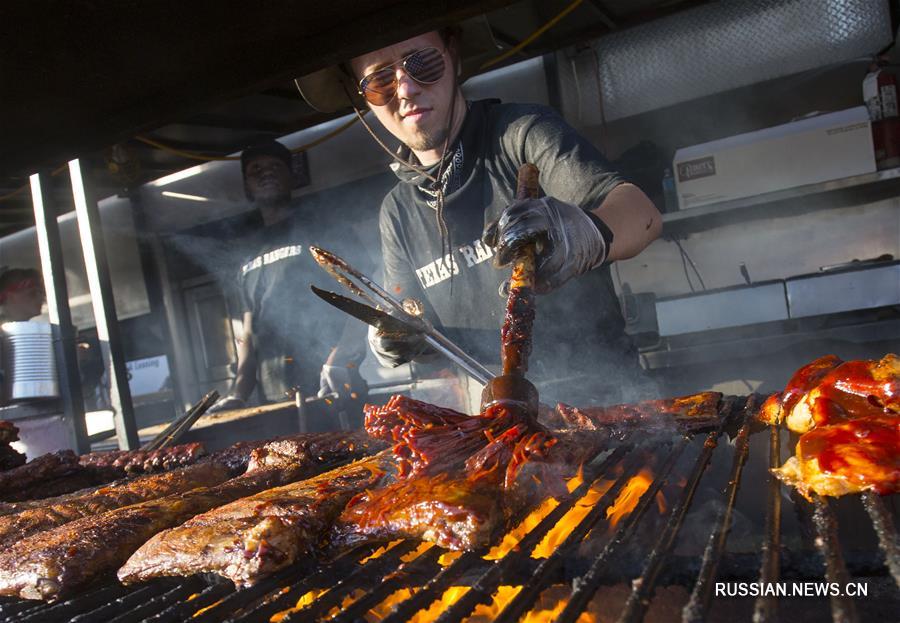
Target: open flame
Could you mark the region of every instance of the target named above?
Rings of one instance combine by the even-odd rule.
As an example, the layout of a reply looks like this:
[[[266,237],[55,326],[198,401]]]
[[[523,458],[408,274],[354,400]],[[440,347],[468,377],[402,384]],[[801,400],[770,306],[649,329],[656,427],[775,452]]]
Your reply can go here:
[[[606,514],[610,531],[614,528],[622,518],[632,512],[637,505],[640,499],[649,488],[653,480],[652,472],[648,468],[643,468],[636,476],[632,477],[619,494],[614,502],[607,510]]]
[[[595,506],[614,483],[610,480],[597,480],[545,536],[532,553],[533,558],[547,558],[554,551]],[[647,492],[653,480],[651,469],[645,468],[630,478],[614,501],[605,511],[610,531],[626,516],[634,510],[642,496]],[[548,497],[483,557],[488,560],[498,560],[517,547],[522,538],[559,505],[556,499]],[[520,621],[526,623],[549,623],[558,617],[568,601],[568,587],[551,587],[544,592],[532,608]],[[465,623],[480,623],[495,619],[521,590],[523,586],[499,586],[490,603],[477,606]],[[454,586],[449,588],[427,608],[416,612],[409,620],[414,623],[429,623],[436,620],[444,611],[465,595],[470,587]],[[365,620],[370,623],[376,623],[389,615],[395,606],[413,596],[422,587],[412,587],[397,590],[366,613]],[[308,591],[297,601],[295,606],[272,617],[270,622],[278,623],[287,615],[301,610],[314,602],[330,589]],[[432,543],[421,543],[418,547],[400,558],[403,563],[411,562],[433,547]],[[363,591],[358,590],[344,597],[340,606],[333,608],[327,615],[335,614],[364,595]],[[382,546],[359,563],[363,564],[381,556],[402,542],[398,540]],[[582,469],[565,483],[570,493],[584,483],[583,473]],[[462,552],[443,552],[438,561],[443,567],[458,559]],[[578,623],[597,623],[600,617],[589,610],[579,617]],[[665,513],[668,504],[660,491],[656,493],[655,501],[660,513]]]

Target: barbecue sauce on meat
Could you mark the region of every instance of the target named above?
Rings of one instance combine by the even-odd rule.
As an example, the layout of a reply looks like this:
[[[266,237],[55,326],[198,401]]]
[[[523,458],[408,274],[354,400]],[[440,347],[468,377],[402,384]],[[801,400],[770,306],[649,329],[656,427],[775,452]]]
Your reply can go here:
[[[782,412],[789,415],[794,408],[803,411],[808,424],[796,447],[796,454],[774,473],[795,486],[806,496],[810,490],[822,495],[840,495],[868,490],[883,494],[900,492],[900,367],[900,359],[890,353],[879,361],[855,360],[828,367],[837,357],[822,358],[800,369],[794,376],[785,391]]]
[[[501,332],[502,351],[501,356],[504,374],[518,373],[524,375],[528,368],[528,359],[532,350],[532,330],[535,317],[534,293],[531,287],[511,287],[507,302],[506,312]],[[522,276],[513,274],[513,283]]]

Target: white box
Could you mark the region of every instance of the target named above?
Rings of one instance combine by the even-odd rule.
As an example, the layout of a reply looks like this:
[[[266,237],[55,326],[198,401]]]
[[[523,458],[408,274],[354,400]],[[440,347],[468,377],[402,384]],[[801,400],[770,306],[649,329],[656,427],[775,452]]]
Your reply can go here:
[[[872,172],[876,169],[870,122],[866,106],[816,116],[785,124],[676,150],[673,166],[680,209],[684,209]]]

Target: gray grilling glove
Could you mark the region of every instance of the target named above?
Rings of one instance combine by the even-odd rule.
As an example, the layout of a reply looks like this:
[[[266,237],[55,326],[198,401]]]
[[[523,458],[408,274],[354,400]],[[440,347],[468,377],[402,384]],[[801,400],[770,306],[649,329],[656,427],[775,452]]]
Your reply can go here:
[[[356,364],[340,365],[334,365],[324,364],[320,372],[320,388],[318,392],[318,397],[325,397],[331,394],[336,394],[340,402],[350,402],[360,400],[364,400],[368,392],[368,385],[362,377]]]
[[[423,332],[387,332],[374,326],[369,326],[368,333],[368,342],[371,350],[380,364],[385,367],[393,368],[411,361],[426,352],[429,348]]]
[[[208,414],[243,408],[247,406],[245,400],[234,394],[230,394],[221,398],[210,407],[207,411]]]
[[[546,197],[539,199],[517,200],[508,206],[497,220],[487,226],[482,235],[483,242],[496,250],[495,265],[502,266],[514,261],[520,250],[529,243],[535,243],[537,252],[536,263],[535,288],[537,292],[544,293],[554,290],[573,278],[601,265],[606,259],[612,239],[612,232],[599,217],[576,206],[551,197]]]

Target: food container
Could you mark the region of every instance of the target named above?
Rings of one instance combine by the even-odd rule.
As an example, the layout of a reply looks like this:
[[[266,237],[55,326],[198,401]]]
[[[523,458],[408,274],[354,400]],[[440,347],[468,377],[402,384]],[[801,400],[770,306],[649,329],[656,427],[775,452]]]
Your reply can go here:
[[[22,322],[7,322],[2,325],[2,335],[4,362],[6,395],[9,401],[15,401],[59,397],[59,386],[53,347],[52,329],[50,323],[39,321],[24,321]]]

